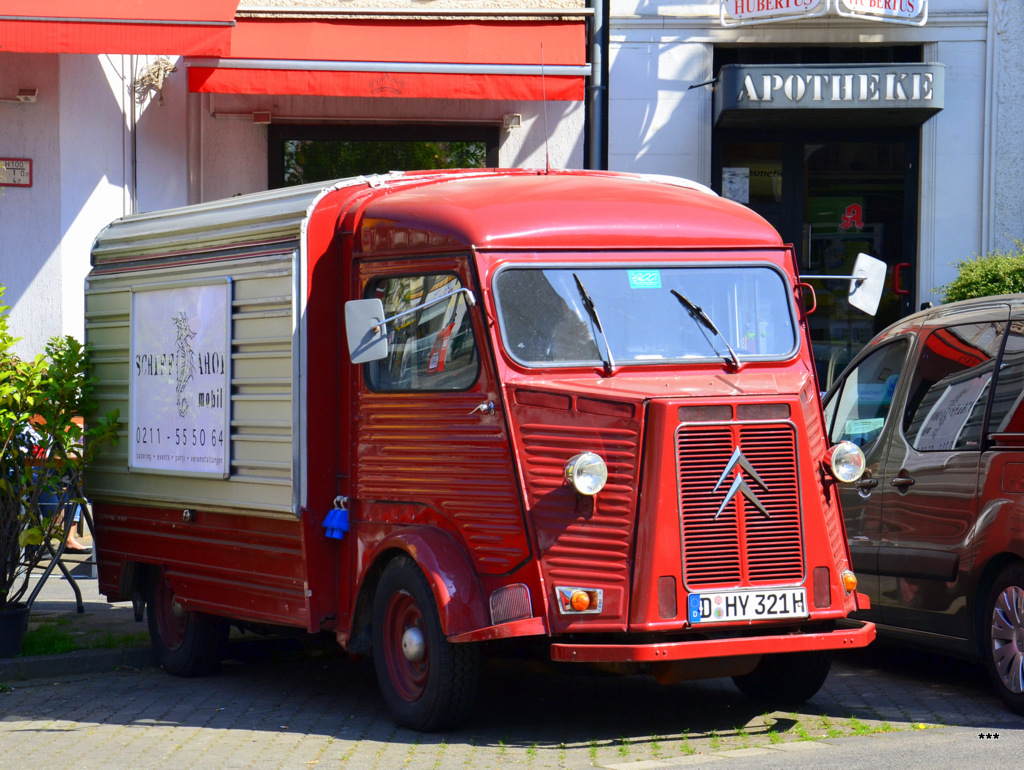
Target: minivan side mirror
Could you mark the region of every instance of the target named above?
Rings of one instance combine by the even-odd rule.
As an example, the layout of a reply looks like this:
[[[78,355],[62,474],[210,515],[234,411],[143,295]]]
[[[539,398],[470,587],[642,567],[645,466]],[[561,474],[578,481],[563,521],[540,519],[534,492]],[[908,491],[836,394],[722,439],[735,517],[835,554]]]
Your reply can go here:
[[[362,364],[387,358],[388,349],[383,302],[379,299],[372,299],[354,300],[345,303],[345,317],[346,333],[351,362],[355,364]]]

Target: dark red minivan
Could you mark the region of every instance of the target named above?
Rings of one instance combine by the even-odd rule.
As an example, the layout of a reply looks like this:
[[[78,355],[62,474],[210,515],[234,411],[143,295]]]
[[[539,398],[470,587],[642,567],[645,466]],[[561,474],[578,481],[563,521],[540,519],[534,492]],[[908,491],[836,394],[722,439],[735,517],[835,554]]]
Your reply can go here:
[[[998,693],[1012,710],[1024,714],[1024,376],[1024,294],[957,302],[917,313],[886,329],[871,341],[843,373],[825,397],[826,420],[831,441],[852,440],[863,449],[868,467],[860,480],[839,486],[858,589],[870,595],[871,607],[855,616],[875,621],[881,634],[924,647],[985,662]]]

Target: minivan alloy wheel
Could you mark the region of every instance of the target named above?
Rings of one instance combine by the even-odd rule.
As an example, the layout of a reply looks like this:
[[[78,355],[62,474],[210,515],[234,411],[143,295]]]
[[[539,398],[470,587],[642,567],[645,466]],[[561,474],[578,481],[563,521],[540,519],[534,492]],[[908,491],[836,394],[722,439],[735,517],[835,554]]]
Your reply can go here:
[[[983,629],[983,651],[990,678],[997,692],[1007,706],[1016,713],[1024,715],[1024,564],[1016,562],[1006,566],[993,583],[987,595],[985,618]]]
[[[1024,693],[1024,588],[1012,585],[1003,589],[997,597],[992,611],[991,624],[992,655],[996,670],[1005,687],[1015,694]]]

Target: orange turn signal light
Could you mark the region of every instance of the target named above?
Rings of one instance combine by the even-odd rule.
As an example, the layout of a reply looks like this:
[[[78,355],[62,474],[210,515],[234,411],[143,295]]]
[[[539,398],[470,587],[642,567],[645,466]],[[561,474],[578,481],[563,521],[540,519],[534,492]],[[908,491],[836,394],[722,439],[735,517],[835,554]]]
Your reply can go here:
[[[847,592],[851,593],[857,589],[857,577],[851,570],[844,570],[841,576],[844,587]]]
[[[572,609],[578,612],[586,611],[590,605],[590,596],[586,591],[580,590],[576,590],[571,594],[570,601],[570,605]]]

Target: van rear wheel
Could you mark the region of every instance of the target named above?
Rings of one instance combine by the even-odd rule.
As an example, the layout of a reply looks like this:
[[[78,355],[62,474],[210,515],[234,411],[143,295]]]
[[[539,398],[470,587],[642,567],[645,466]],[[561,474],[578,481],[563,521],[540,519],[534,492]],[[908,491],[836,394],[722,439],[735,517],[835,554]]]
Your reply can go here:
[[[1024,565],[1012,564],[1005,568],[1000,574],[989,593],[984,618],[984,636],[985,658],[991,681],[999,695],[1009,708],[1019,714],[1024,714]]]
[[[764,655],[755,669],[749,674],[733,677],[734,683],[745,695],[759,701],[777,703],[785,705],[802,703],[815,695],[825,683],[830,670],[833,655],[831,650]]]
[[[228,622],[220,618],[186,610],[177,601],[173,591],[161,572],[151,583],[147,603],[148,626],[155,659],[158,665],[171,674],[184,677],[204,676],[213,672],[219,665],[230,628]]]
[[[475,700],[479,678],[480,654],[476,644],[451,644],[444,636],[432,591],[424,574],[412,559],[401,555],[387,565],[378,585],[373,604],[373,657],[379,685],[384,699],[396,722],[406,727],[427,732],[451,728],[465,719]]]

